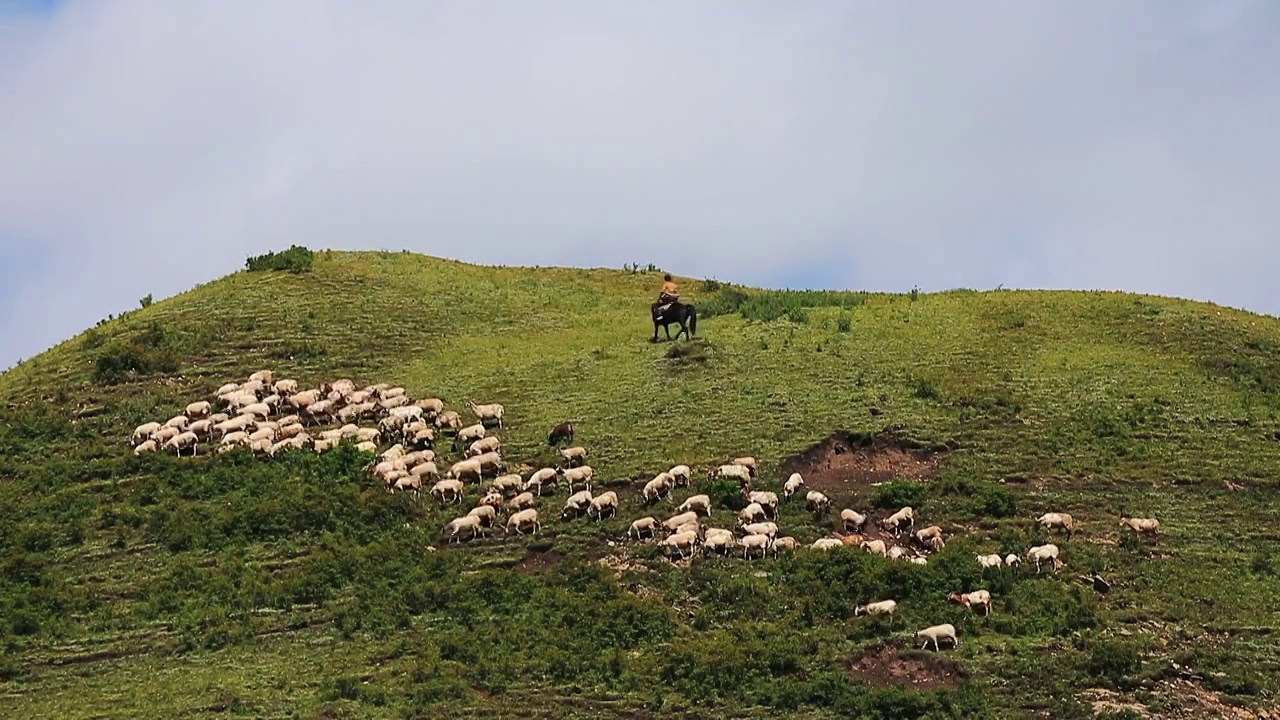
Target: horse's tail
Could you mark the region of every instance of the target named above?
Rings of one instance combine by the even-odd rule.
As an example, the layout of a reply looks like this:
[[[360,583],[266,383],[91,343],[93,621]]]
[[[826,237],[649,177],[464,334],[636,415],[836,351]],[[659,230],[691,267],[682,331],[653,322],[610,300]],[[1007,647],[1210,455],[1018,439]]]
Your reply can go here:
[[[688,305],[689,327],[689,335],[696,335],[697,316],[695,307],[692,305]]]

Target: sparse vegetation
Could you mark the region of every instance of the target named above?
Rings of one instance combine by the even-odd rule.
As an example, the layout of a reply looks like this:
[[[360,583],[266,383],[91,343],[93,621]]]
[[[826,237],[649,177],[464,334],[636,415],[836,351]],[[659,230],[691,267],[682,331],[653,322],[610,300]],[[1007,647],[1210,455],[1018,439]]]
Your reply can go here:
[[[249,257],[246,261],[246,267],[248,271],[255,272],[272,270],[277,271],[283,271],[296,274],[310,271],[314,261],[314,252],[303,246],[291,245],[289,249],[279,252],[269,252],[262,255]]]
[[[1280,321],[1206,305],[1110,293],[1000,291],[920,294],[908,309],[901,294],[786,293],[691,282],[686,293],[702,314],[695,341],[650,345],[652,277],[632,272],[479,267],[405,254],[323,252],[307,273],[239,273],[118,317],[0,376],[0,714],[17,717],[171,717],[202,713],[315,717],[557,716],[982,717],[1092,717],[1086,687],[1140,695],[1156,716],[1174,717],[1201,701],[1166,682],[1176,660],[1198,693],[1225,693],[1235,703],[1270,708],[1280,679],[1273,655],[1279,548],[1272,517],[1280,478]],[[460,408],[470,399],[505,402],[504,453],[535,465],[553,461],[545,436],[552,424],[572,416],[599,476],[622,492],[622,512],[604,522],[548,520],[537,538],[502,537],[428,552],[455,509],[384,492],[361,470],[368,459],[350,448],[261,460],[239,451],[214,458],[132,457],[127,432],[261,366],[310,382],[338,376],[397,383]],[[921,523],[946,527],[948,546],[922,567],[887,562],[861,551],[801,552],[769,560],[701,559],[686,567],[663,560],[654,546],[622,539],[632,518],[667,512],[693,492],[710,494],[720,528],[745,503],[734,481],[707,481],[704,468],[744,453],[760,458],[760,485],[779,490],[782,462],[836,429],[872,434],[892,428],[929,446],[951,447],[932,479],[827,487],[835,505],[876,514],[911,504]],[[868,649],[882,646],[940,678],[943,659],[964,671],[942,682],[898,688],[852,666]],[[978,568],[973,554],[1019,552],[1047,540],[1060,544],[1066,566],[1057,572]],[[695,466],[694,485],[655,508],[640,508],[636,485],[676,462]],[[835,529],[837,519],[809,515],[802,499],[783,502],[779,525],[805,545]],[[961,648],[919,652],[911,632],[935,621],[956,624]],[[989,618],[945,601],[947,591],[990,589],[996,604]],[[1048,509],[1073,513],[1078,530],[1070,541],[1030,520]],[[894,621],[852,616],[854,604],[885,596],[901,601]],[[1161,518],[1162,534],[1144,539],[1116,527],[1117,513]],[[1103,595],[1078,578],[1104,574],[1112,587]],[[830,332],[847,316],[858,332]],[[810,322],[786,320],[798,308]]]

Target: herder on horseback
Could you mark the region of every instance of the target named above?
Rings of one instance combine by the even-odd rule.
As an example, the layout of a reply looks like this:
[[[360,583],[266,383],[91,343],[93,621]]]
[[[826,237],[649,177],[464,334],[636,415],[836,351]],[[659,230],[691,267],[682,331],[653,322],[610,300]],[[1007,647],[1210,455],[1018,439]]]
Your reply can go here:
[[[681,330],[675,335],[677,339],[682,332],[688,340],[696,331],[696,311],[693,306],[680,303],[678,287],[670,274],[664,274],[664,283],[657,301],[652,305],[651,312],[654,325],[654,334],[651,342],[658,342],[658,327],[661,325],[666,333],[668,339],[672,339],[669,329],[669,324],[676,323],[681,326]]]

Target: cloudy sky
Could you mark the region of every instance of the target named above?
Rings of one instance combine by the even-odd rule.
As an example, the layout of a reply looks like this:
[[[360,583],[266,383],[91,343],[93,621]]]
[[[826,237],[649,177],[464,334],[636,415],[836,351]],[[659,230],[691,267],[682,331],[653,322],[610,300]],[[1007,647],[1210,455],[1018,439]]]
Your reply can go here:
[[[244,257],[297,242],[316,248],[407,249],[480,263],[606,266],[653,262],[674,272],[774,287],[827,287],[884,290],[1011,287],[1120,289],[1190,297],[1280,315],[1280,3],[1268,0],[995,2],[765,1],[362,1],[0,0],[0,369],[48,348],[152,292],[158,300],[243,267]]]

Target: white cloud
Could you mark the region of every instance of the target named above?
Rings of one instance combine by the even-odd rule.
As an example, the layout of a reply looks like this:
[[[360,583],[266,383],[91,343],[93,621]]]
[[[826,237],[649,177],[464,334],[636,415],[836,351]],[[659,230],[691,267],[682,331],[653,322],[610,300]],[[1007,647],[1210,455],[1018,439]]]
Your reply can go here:
[[[543,2],[182,3],[119,0],[72,3],[47,16],[0,16],[0,258],[47,255],[0,294],[0,367],[49,346],[149,293],[167,296],[241,267],[246,255],[300,241],[313,247],[408,249],[478,262],[606,265],[651,261],[681,273],[771,285],[798,278],[870,289],[973,287],[1107,287],[1195,297],[1280,312],[1271,288],[1280,260],[1277,244],[1280,96],[1274,83],[1280,10],[1270,3],[940,3],[907,9],[880,3]]]

